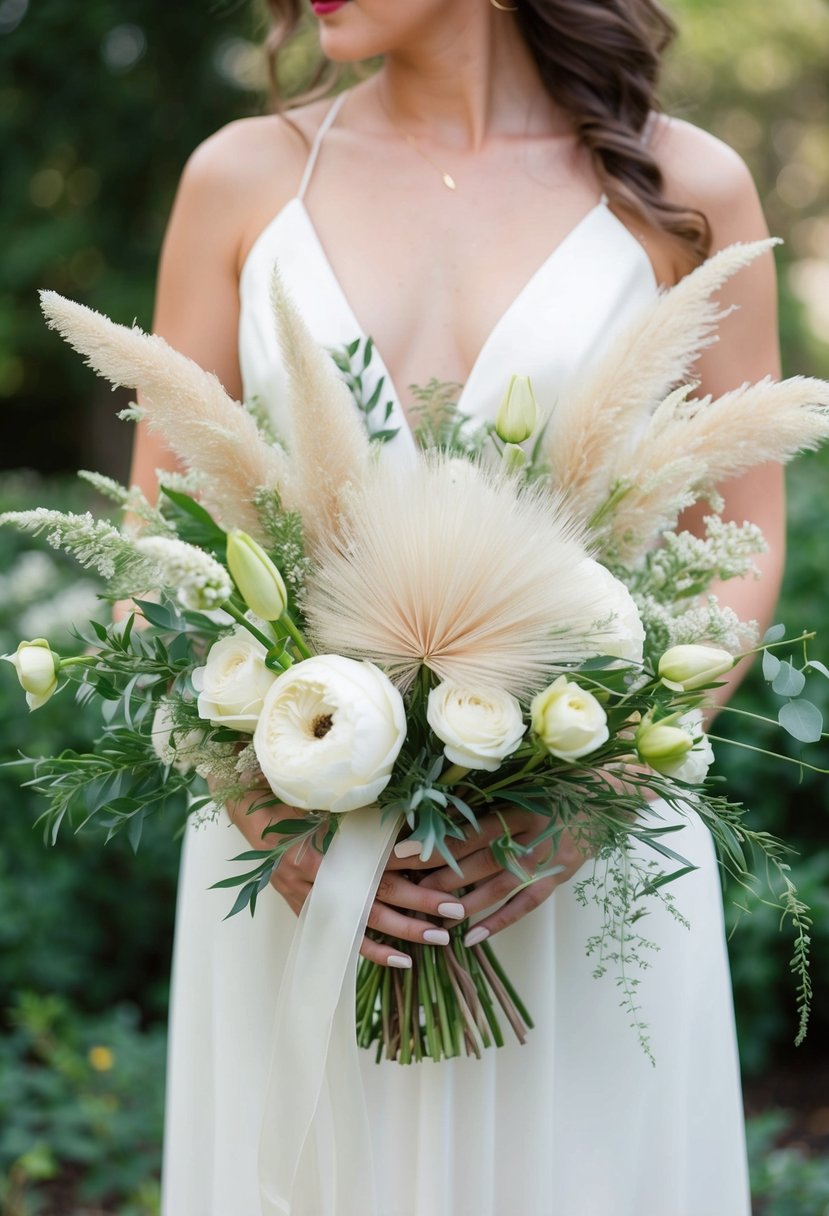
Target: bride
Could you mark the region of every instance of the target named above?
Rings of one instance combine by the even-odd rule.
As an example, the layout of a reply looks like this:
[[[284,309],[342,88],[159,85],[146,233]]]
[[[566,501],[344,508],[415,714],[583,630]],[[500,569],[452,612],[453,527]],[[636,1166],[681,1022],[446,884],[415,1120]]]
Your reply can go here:
[[[332,65],[379,59],[380,67],[344,94],[225,126],[195,151],[184,171],[162,252],[154,329],[244,399],[257,398],[279,422],[285,402],[285,376],[270,314],[268,287],[274,262],[319,343],[332,348],[371,335],[375,353],[365,377],[392,403],[383,460],[410,457],[417,386],[433,378],[463,383],[462,410],[480,419],[493,419],[509,372],[529,374],[543,407],[586,367],[654,294],[723,246],[768,235],[755,189],[742,160],[717,138],[659,112],[654,90],[661,54],[675,31],[655,0],[335,0],[312,0],[323,54]],[[300,1166],[292,1204],[264,1210],[317,1216],[748,1216],[749,1204],[738,1071],[717,866],[706,830],[688,823],[677,847],[699,867],[678,886],[677,902],[690,927],[655,909],[645,935],[657,945],[638,990],[657,1064],[644,1056],[611,979],[594,980],[584,946],[595,927],[595,910],[578,904],[570,879],[586,861],[564,840],[558,859],[564,870],[510,897],[514,883],[478,836],[459,847],[465,895],[450,872],[392,858],[370,912],[362,953],[386,966],[407,967],[410,959],[372,939],[372,928],[412,941],[446,942],[445,925],[473,916],[472,941],[492,935],[537,1024],[526,1046],[510,1045],[476,1059],[411,1067],[364,1059],[362,1072],[373,1143],[375,1209],[346,1208],[336,1180],[349,1146],[330,1144],[322,1115]],[[257,1172],[274,1007],[295,921],[320,864],[315,854],[285,859],[255,915],[225,921],[221,895],[208,889],[247,840],[255,846],[275,811],[246,815],[240,805],[232,819],[188,831],[183,857],[173,978],[163,1192],[164,1216],[254,1216],[261,1211]],[[722,290],[721,338],[698,362],[701,391],[718,395],[746,381],[779,375],[773,259],[766,253]],[[783,548],[782,475],[768,466],[723,487],[727,518],[756,521],[770,542],[761,582],[728,583],[728,601],[742,618],[769,618],[778,588]],[[132,478],[147,490],[172,458],[139,430]],[[274,55],[297,23],[301,0],[271,0]],[[517,831],[530,827],[517,811],[506,811]]]

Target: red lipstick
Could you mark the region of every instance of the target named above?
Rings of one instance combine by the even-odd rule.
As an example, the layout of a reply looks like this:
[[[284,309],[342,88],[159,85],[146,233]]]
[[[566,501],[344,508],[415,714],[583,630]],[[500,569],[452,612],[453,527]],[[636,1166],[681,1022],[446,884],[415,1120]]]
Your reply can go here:
[[[312,10],[316,16],[324,16],[332,14],[344,6],[349,0],[312,0]]]

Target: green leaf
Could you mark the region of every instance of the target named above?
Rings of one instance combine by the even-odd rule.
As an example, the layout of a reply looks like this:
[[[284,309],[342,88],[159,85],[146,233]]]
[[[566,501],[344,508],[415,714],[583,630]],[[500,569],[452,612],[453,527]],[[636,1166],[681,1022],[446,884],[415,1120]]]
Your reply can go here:
[[[161,491],[172,506],[174,510],[166,509],[165,513],[174,525],[180,539],[208,550],[224,561],[227,539],[226,534],[204,507],[187,494],[162,486]]]
[[[373,340],[369,337],[366,341],[363,354],[363,363],[362,361],[363,370],[367,369],[372,359],[374,346],[373,345]]]
[[[399,432],[399,428],[386,428],[371,433],[371,440],[379,442],[387,442],[394,438]]]
[[[263,836],[276,833],[288,835],[297,835],[308,832],[312,829],[313,825],[306,820],[286,820],[280,822],[274,823],[265,828],[262,834]]]
[[[805,675],[788,661],[782,661],[779,671],[773,681],[772,686],[773,691],[779,695],[789,697],[797,697],[802,692],[806,682]]]
[[[778,674],[781,664],[780,660],[770,651],[764,651],[762,659],[762,671],[764,679],[769,682],[773,681]]]
[[[695,865],[689,864],[670,873],[662,873],[656,878],[646,883],[637,894],[642,896],[650,894],[654,892],[663,886],[690,873],[694,872],[698,868]]]
[[[135,603],[140,609],[142,614],[149,623],[166,631],[177,632],[177,621],[175,616],[168,608],[161,604],[157,604],[151,601],[135,599]]]
[[[829,669],[822,662],[815,660],[810,660],[807,665],[807,669],[810,671],[814,670],[822,674],[827,678],[829,678]]]
[[[812,743],[820,740],[822,733],[823,721],[821,712],[814,704],[804,698],[800,698],[789,702],[781,707],[778,713],[778,720],[781,726],[793,737],[802,743]]]
[[[778,623],[769,628],[762,639],[764,643],[772,643],[782,640],[785,636],[786,632],[786,628],[784,624]]]

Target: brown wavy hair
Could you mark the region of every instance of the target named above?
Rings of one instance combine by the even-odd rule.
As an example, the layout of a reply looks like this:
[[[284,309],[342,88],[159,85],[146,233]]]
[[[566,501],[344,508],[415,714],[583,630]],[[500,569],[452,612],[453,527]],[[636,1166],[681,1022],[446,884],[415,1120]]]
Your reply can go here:
[[[677,36],[677,26],[657,0],[516,0],[518,27],[536,63],[544,87],[553,101],[570,115],[582,145],[590,151],[597,177],[610,202],[625,208],[647,223],[671,235],[696,264],[710,254],[712,235],[705,213],[666,201],[662,173],[643,135],[652,113],[661,111],[656,91],[663,54]],[[265,41],[271,84],[271,104],[276,111],[282,108],[285,98],[280,84],[284,53],[303,23],[303,0],[265,0],[271,23]],[[311,65],[300,100],[311,100],[334,91],[344,71],[319,55]]]

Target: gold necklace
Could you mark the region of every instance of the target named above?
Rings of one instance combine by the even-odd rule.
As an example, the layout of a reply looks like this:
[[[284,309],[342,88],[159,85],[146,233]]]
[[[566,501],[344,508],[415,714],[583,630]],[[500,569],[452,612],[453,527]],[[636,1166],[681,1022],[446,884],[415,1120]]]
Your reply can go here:
[[[438,172],[444,185],[449,190],[454,191],[458,188],[454,177],[423,150],[417,137],[401,129],[389,110],[381,89],[377,90],[380,103],[392,128],[417,154]]]
[[[402,132],[397,128],[398,132],[413,149],[417,154],[439,172],[444,185],[450,190],[455,191],[457,187],[454,179],[451,174],[435,162],[419,145],[418,139],[410,133]]]

